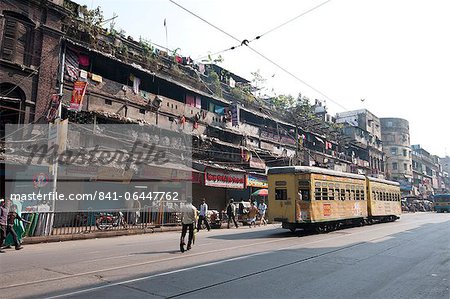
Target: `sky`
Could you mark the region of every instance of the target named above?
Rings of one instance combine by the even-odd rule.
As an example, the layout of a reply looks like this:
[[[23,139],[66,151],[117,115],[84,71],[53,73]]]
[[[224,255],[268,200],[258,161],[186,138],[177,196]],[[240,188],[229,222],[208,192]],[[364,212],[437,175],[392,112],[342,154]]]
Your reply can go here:
[[[450,155],[450,83],[450,41],[448,33],[450,26],[450,1],[446,0],[278,0],[269,1],[263,0],[173,0],[213,25],[208,24],[168,0],[75,0],[91,9],[100,5],[106,20],[116,14],[115,28],[124,30],[137,41],[141,37],[170,49],[179,49],[180,54],[196,59],[239,45],[230,35],[240,41],[253,39],[260,34],[262,37],[249,43],[250,47],[282,67],[284,71],[245,46],[221,53],[223,61],[220,65],[226,69],[249,80],[253,78],[251,73],[257,71],[266,79],[265,85],[268,93],[297,95],[301,93],[312,100],[317,99],[325,101],[329,114],[365,108],[379,117],[397,117],[409,120],[411,144],[419,144],[430,153],[440,156]],[[298,16],[299,17],[283,26],[274,28]],[[311,13],[300,15],[316,7]],[[212,25],[227,33],[221,32]]]

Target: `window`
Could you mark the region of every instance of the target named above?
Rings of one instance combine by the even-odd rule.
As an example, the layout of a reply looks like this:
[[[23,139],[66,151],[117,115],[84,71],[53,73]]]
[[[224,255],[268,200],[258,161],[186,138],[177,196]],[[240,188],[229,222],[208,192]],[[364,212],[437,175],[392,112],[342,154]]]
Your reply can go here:
[[[322,200],[328,200],[328,188],[322,188]]]
[[[275,191],[275,200],[287,200],[287,189],[276,188]]]
[[[315,188],[315,200],[321,200],[321,188]]]
[[[392,163],[392,168],[393,170],[397,170],[398,168],[398,164],[399,163],[396,162]]]
[[[345,199],[345,190],[344,189],[340,189],[340,200],[344,201]]]
[[[408,170],[408,166],[407,163],[404,163],[404,170],[407,171]]]
[[[146,110],[144,109],[139,109],[139,113],[141,114],[145,114]]]
[[[29,66],[32,62],[33,40],[33,31],[32,29],[33,25],[30,20],[23,16],[15,13],[5,11],[5,18],[3,35],[3,39],[0,56],[2,59]]]
[[[407,150],[405,149],[403,149],[403,156],[405,156],[406,158],[407,154]]]
[[[397,155],[397,147],[391,147],[390,150],[392,155]]]
[[[112,100],[105,99],[105,105],[112,105]]]
[[[356,195],[355,200],[357,200],[357,201],[361,199],[360,196],[360,191],[358,188],[356,191]]]

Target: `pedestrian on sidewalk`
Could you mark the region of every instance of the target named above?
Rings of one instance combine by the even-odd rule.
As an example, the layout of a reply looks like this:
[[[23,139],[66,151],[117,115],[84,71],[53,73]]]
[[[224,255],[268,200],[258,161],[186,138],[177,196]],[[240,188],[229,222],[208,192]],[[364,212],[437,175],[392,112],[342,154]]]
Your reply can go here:
[[[236,207],[234,203],[234,199],[232,198],[231,198],[226,210],[226,212],[228,219],[227,226],[228,230],[230,227],[230,223],[232,219],[234,223],[236,227],[237,229],[238,227],[238,225],[236,219],[235,220]]]
[[[4,240],[6,239],[7,231],[7,221],[11,202],[6,200],[1,199],[3,200],[0,202],[0,253],[1,253],[5,252],[1,250],[1,248],[3,245]]]
[[[256,203],[252,202],[251,203],[247,216],[247,220],[249,224],[250,229],[251,227],[256,225],[256,217],[258,214],[258,209],[255,204]]]
[[[200,206],[200,210],[198,220],[197,229],[197,233],[201,228],[202,222],[204,223],[208,231],[210,231],[210,226],[207,219],[208,210],[208,206],[206,203],[206,202],[205,198],[202,199],[202,203]]]
[[[185,238],[187,231],[188,229],[189,231],[187,249],[188,250],[192,249],[191,248],[192,243],[194,235],[194,226],[196,221],[197,215],[197,210],[192,204],[192,198],[188,197],[185,204],[182,208],[181,218],[182,226],[182,230],[180,242],[180,249],[183,253],[184,252]]]
[[[264,200],[261,200],[259,206],[258,206],[260,221],[259,225],[261,226],[261,224],[266,225],[267,223],[267,221],[265,219],[265,214],[267,209],[267,205],[265,204]]]
[[[16,250],[19,250],[23,248],[21,245],[21,237],[22,236],[18,237],[16,231],[14,230],[15,222],[16,219],[22,222],[29,223],[31,223],[30,222],[22,218],[18,213],[18,209],[17,205],[13,204],[12,203],[10,210],[8,214],[7,224],[6,237],[7,237],[9,233],[12,235],[14,245]]]

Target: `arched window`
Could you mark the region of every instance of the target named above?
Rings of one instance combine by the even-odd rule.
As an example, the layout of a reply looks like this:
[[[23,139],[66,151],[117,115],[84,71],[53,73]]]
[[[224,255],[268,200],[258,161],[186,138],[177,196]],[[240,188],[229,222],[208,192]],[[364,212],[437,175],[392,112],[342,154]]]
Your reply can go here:
[[[26,17],[17,13],[8,11],[4,11],[4,27],[0,54],[2,59],[23,65],[29,66],[32,64],[33,48],[33,32],[34,24]]]

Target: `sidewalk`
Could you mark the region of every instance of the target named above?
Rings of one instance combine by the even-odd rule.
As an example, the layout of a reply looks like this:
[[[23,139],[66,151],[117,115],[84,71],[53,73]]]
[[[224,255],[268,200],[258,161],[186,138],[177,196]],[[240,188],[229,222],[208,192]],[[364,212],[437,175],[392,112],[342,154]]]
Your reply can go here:
[[[95,231],[83,233],[79,233],[58,235],[43,236],[27,237],[23,238],[22,244],[32,244],[52,242],[57,242],[73,240],[79,240],[101,238],[115,237],[117,236],[132,235],[152,233],[158,232],[177,231],[181,231],[181,226],[162,226],[160,227],[134,228],[128,229],[115,230],[107,231]]]

